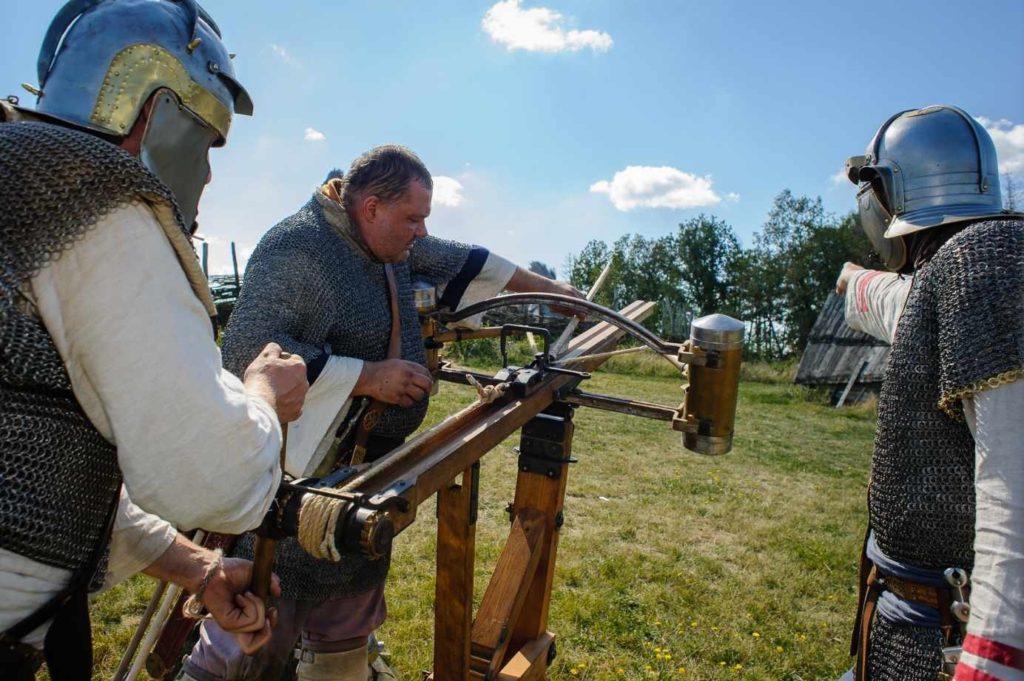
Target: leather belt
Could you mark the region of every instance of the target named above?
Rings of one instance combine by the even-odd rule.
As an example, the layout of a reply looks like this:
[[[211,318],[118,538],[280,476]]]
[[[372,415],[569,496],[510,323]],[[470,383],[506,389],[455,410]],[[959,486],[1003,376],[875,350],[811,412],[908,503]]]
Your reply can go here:
[[[944,588],[919,583],[895,577],[880,575],[879,581],[885,590],[889,591],[905,600],[930,607],[937,610],[940,608],[940,600],[939,589]]]

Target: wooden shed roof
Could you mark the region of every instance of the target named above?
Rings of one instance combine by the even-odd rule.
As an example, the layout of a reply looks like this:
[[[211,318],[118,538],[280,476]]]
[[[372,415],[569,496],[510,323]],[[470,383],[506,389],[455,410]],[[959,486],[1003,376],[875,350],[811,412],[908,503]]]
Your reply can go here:
[[[795,378],[796,383],[810,385],[845,384],[865,360],[867,364],[857,383],[881,383],[890,350],[889,345],[866,334],[851,329],[845,322],[844,298],[831,291],[812,329]]]

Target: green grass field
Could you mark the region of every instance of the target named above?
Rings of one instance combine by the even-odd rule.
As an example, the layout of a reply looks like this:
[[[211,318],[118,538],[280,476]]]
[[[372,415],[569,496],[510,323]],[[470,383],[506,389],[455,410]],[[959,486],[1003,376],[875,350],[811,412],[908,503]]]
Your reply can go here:
[[[559,654],[550,673],[552,679],[757,679],[788,680],[835,679],[850,666],[847,650],[855,598],[855,566],[865,519],[866,482],[875,417],[872,405],[833,411],[819,395],[789,384],[787,370],[751,366],[742,385],[734,451],[724,457],[707,458],[684,451],[668,424],[584,409],[577,410],[574,453],[580,462],[571,468],[550,622],[558,637]],[[417,680],[431,662],[435,524],[433,503],[420,508],[417,523],[398,538],[388,589],[390,618],[379,634],[391,652],[391,664],[408,680]],[[515,436],[483,458],[477,542],[477,599],[481,596],[509,527],[504,505],[512,497],[516,473]],[[98,679],[109,678],[148,598],[151,582],[138,577],[102,596],[93,608]],[[625,357],[585,384],[586,390],[674,405],[680,400],[679,380]],[[475,398],[468,388],[445,384],[432,404],[428,425]],[[640,377],[615,371],[652,374]]]

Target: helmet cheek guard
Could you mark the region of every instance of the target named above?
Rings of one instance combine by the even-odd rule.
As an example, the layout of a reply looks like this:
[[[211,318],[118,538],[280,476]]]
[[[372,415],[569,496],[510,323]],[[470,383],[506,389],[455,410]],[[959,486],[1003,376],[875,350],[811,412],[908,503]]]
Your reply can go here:
[[[140,146],[140,161],[172,191],[179,206],[184,226],[194,233],[199,200],[210,175],[208,151],[219,139],[219,133],[183,105],[172,91],[163,88],[155,94]]]
[[[861,187],[857,195],[860,223],[866,235],[874,248],[880,259],[890,270],[899,271],[905,267],[907,256],[906,246],[903,237],[886,238],[885,234],[892,220],[892,216],[879,196],[872,183],[864,183]]]

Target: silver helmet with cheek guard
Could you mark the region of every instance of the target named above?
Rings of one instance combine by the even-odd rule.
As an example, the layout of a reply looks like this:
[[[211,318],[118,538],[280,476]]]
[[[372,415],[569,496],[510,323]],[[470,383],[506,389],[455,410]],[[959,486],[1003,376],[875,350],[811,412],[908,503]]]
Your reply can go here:
[[[217,25],[195,0],[71,0],[56,14],[44,38],[37,65],[40,91],[35,113],[117,140],[129,135],[152,96],[152,103],[141,144],[140,160],[173,191],[186,226],[194,222],[199,198],[211,171],[206,156],[209,147],[224,145],[233,114],[251,115],[253,108],[249,95],[235,78],[231,57],[223,45]]]
[[[869,144],[864,156],[855,156],[846,161],[847,178],[859,186],[858,204],[862,227],[888,268],[899,270],[906,264],[907,251],[904,237],[915,232],[996,215],[1003,213],[995,148],[990,136],[976,120],[957,107],[942,105],[898,113],[881,126]]]

